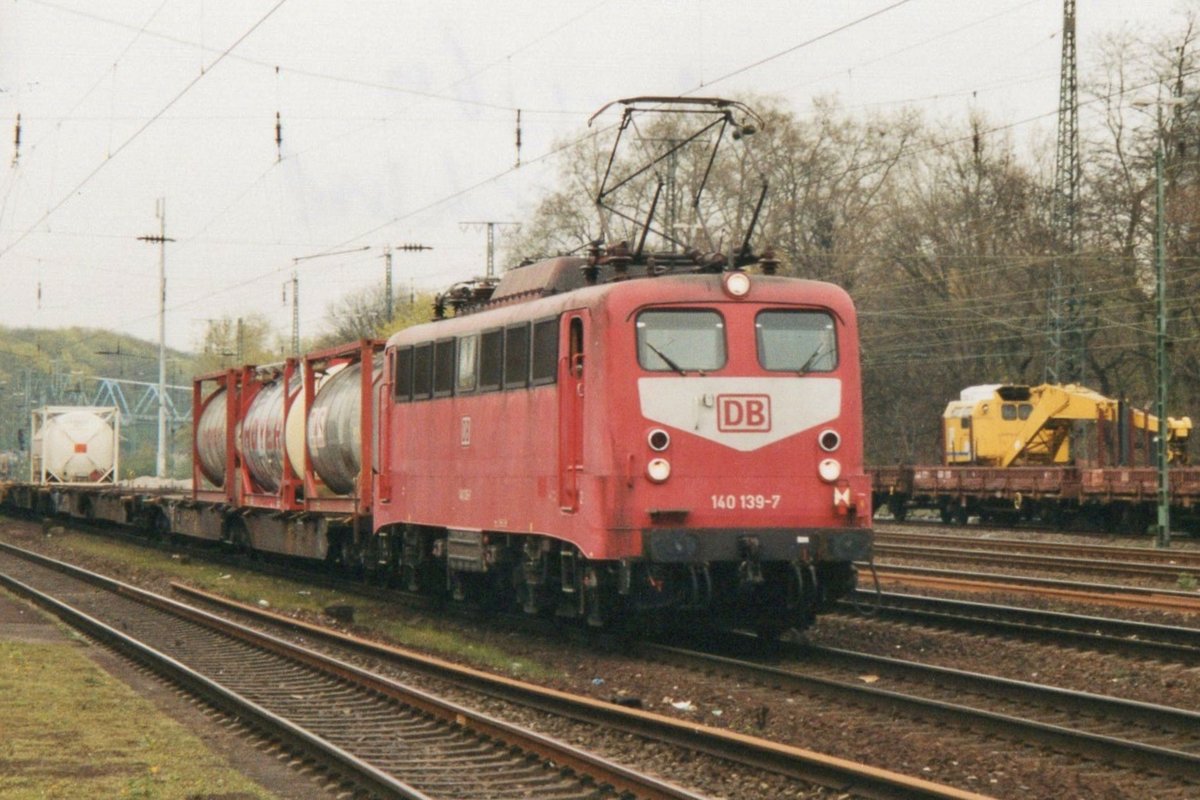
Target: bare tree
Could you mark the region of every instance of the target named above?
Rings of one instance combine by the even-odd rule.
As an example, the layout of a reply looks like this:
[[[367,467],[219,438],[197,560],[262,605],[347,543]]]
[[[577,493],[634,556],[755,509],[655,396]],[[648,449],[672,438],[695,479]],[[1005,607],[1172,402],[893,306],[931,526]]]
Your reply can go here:
[[[1032,381],[1040,373],[1045,353],[1045,299],[1047,283],[1048,193],[1044,183],[1018,161],[1011,138],[991,132],[986,120],[975,116],[965,129],[923,133],[912,142],[909,157],[896,167],[885,193],[881,243],[870,280],[856,296],[860,308],[866,379],[866,403],[872,427],[871,456],[880,461],[940,459],[938,433],[942,408],[966,386],[979,383]]]
[[[1155,299],[1156,151],[1161,148],[1164,161],[1162,180],[1165,203],[1165,249],[1172,382],[1171,413],[1195,413],[1200,395],[1200,310],[1194,300],[1200,290],[1200,195],[1200,109],[1197,92],[1190,87],[1200,69],[1196,46],[1200,29],[1194,9],[1183,13],[1178,29],[1165,36],[1152,38],[1127,33],[1104,40],[1100,71],[1087,87],[1095,105],[1103,109],[1103,128],[1089,143],[1091,158],[1085,160],[1085,213],[1093,251],[1104,255],[1087,279],[1098,295],[1094,340],[1089,350],[1089,367],[1118,394],[1149,405],[1157,378],[1154,353]]]
[[[417,295],[411,303],[393,298],[392,317],[388,318],[388,308],[384,286],[369,287],[347,294],[330,304],[326,313],[329,330],[312,345],[318,348],[346,343],[365,338],[383,338],[397,331],[415,324],[428,321],[433,318],[433,297],[426,294]]]
[[[199,345],[196,368],[199,373],[206,373],[244,364],[257,364],[276,360],[275,349],[271,346],[272,329],[266,318],[259,314],[253,314],[242,318],[225,317],[208,320]]]

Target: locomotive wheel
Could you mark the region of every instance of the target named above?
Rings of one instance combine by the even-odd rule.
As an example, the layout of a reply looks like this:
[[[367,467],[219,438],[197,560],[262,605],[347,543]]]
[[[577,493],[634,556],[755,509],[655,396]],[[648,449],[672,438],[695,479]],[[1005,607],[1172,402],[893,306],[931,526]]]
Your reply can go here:
[[[821,585],[820,600],[818,610],[827,610],[833,607],[837,601],[853,592],[858,583],[858,572],[852,564],[847,562],[822,563],[818,568],[818,574]]]

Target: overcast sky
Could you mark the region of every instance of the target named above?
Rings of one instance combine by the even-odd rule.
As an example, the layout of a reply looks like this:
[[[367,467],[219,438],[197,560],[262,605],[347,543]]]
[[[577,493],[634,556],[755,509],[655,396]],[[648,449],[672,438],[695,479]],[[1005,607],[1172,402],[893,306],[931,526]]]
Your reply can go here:
[[[939,119],[961,121],[974,109],[1003,124],[1048,115],[1020,126],[1018,136],[1053,136],[1059,77],[1062,0],[617,0],[468,2],[377,0],[0,0],[0,323],[10,327],[84,325],[157,340],[158,247],[137,238],[159,233],[155,199],[166,198],[168,344],[194,348],[208,318],[264,312],[281,333],[290,332],[291,308],[283,302],[282,284],[299,269],[302,335],[319,333],[330,299],[383,279],[383,246],[421,242],[434,251],[395,255],[396,286],[434,291],[485,269],[485,233],[462,222],[521,220],[552,181],[547,154],[556,140],[585,133],[588,115],[610,100],[637,95],[737,95],[747,91],[780,96],[801,116],[816,96],[834,96],[853,113],[912,105]],[[1094,59],[1099,38],[1127,29],[1148,33],[1177,29],[1192,0],[1079,0],[1078,36],[1082,74]],[[522,167],[514,169],[516,110],[521,109]],[[370,249],[295,262],[306,255],[357,248]],[[12,146],[18,112],[22,118],[20,151]],[[282,120],[282,148],[276,146],[276,111]]]

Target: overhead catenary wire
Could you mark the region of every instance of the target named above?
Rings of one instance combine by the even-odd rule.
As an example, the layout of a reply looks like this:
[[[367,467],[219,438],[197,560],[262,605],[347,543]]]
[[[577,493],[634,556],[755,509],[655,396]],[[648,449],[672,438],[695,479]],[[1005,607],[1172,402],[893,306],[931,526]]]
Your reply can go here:
[[[551,35],[560,31],[598,9],[607,4],[610,0],[603,0],[585,11],[570,18],[549,31],[512,50],[504,59],[498,59],[449,84],[446,88],[451,88],[474,76],[479,74],[523,51]],[[280,153],[278,158],[271,164],[232,201],[220,212],[212,217],[200,229],[201,233],[209,228],[212,224],[240,202],[250,191],[288,157],[300,155],[300,153],[291,154],[285,157]],[[241,288],[260,279],[276,274],[284,268],[280,267],[269,272],[262,273],[254,279],[248,282],[244,282],[231,287],[226,287],[227,290]],[[340,134],[322,144],[307,148],[304,152],[316,149],[349,134]],[[518,156],[517,163],[513,166],[520,166],[520,136],[519,117],[521,110],[517,108],[518,118]],[[371,119],[370,127],[387,121],[387,117],[380,118],[376,117]],[[182,240],[182,244],[186,245],[199,238],[193,235]],[[277,79],[276,89],[278,94],[278,76],[281,69],[277,64],[274,69]],[[577,112],[562,111],[559,113],[575,115]],[[197,300],[207,299],[215,295],[211,294]],[[280,134],[277,127],[277,139]],[[359,127],[358,131],[364,129]]]
[[[682,95],[686,96],[757,68],[790,54],[878,17],[907,4],[913,0],[895,0],[895,2],[817,35],[804,40],[794,45],[723,74],[713,79],[696,86]]]
[[[681,93],[680,96],[687,96],[706,87],[755,68],[856,26],[906,4],[912,0],[898,0],[888,6],[857,18],[819,35],[805,40],[784,50],[746,65],[716,78],[706,84]],[[343,246],[379,233],[383,229],[402,220],[424,212],[490,184],[514,172],[516,167],[502,171],[451,194],[343,241],[337,246]],[[542,161],[568,150],[590,137],[598,136],[611,128],[605,128],[589,132],[573,140],[560,145],[525,163],[529,164]]]
[[[271,70],[278,68],[282,72],[320,80],[402,94],[417,98],[509,112],[516,111],[515,106],[420,90],[394,84],[315,70],[309,70],[245,56],[231,54],[233,60]],[[91,12],[65,6],[46,0],[25,0],[31,4],[42,6],[120,28],[134,30],[133,25]],[[198,48],[203,52],[220,53],[219,49],[185,38],[146,29],[144,35],[183,46]],[[587,113],[587,110],[573,110],[524,106],[526,114],[576,116]],[[202,69],[202,73],[216,65],[215,61]],[[581,13],[574,20],[586,15]]]
[[[251,35],[289,0],[278,0],[275,4],[232,43],[203,71],[191,80],[158,111],[154,116],[125,139],[112,153],[89,172],[68,192],[14,240],[0,250],[0,259],[23,241],[34,230],[49,218],[79,192],[123,151],[136,140],[181,99],[185,96],[236,48]]]
[[[947,31],[942,32],[902,47],[856,63],[850,70],[860,70],[865,67],[922,47],[947,38],[954,37],[971,28],[992,22],[997,19],[1040,2],[1040,0],[1027,0],[990,15],[972,21]],[[985,89],[987,85],[961,90],[952,90],[947,93],[919,98],[899,99],[887,104],[906,104],[920,100],[939,99],[950,96],[957,96]],[[810,86],[841,75],[845,69],[837,72],[830,72],[799,84],[793,84],[784,91],[791,91],[804,86]],[[1043,44],[1039,41],[1025,51],[1027,52]],[[1052,39],[1053,33],[1047,38]]]
[[[132,27],[134,34],[124,46],[110,64],[106,66],[96,79],[59,119],[50,136],[58,135],[61,131],[61,123],[66,120],[71,119],[71,115],[108,79],[114,75],[118,66],[134,46],[142,37],[170,0],[163,0],[150,14],[145,20],[140,27]],[[30,148],[31,153],[36,151],[45,141],[35,141]],[[111,108],[109,118],[113,117]]]
[[[422,210],[434,207],[439,203],[436,201],[422,209],[418,209],[403,215],[399,215],[389,222],[384,224],[384,227],[389,224],[403,220],[421,212]],[[484,185],[489,181],[485,180],[485,181],[478,183],[464,191],[457,192],[452,196],[455,198],[460,197],[469,192],[473,188],[482,185]],[[353,239],[345,241],[354,241]],[[373,230],[379,230],[378,228]],[[363,234],[364,237],[367,234]]]

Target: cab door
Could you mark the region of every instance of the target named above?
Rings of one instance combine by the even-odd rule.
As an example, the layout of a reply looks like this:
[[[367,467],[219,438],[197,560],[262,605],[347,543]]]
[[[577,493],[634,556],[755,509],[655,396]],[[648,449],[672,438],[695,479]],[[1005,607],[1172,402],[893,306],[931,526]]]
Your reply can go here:
[[[583,458],[585,387],[586,366],[584,356],[585,335],[588,325],[588,313],[582,310],[564,313],[560,334],[562,342],[559,370],[558,494],[561,510],[566,513],[576,513],[580,504],[580,491],[579,487]]]

